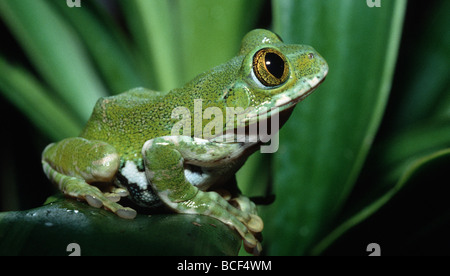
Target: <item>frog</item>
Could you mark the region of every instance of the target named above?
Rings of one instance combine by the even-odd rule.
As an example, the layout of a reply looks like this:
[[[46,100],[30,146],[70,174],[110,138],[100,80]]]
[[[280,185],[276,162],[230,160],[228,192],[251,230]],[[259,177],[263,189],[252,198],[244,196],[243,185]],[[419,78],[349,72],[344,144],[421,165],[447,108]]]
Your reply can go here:
[[[280,127],[287,121],[295,106],[313,92],[324,80],[328,73],[328,65],[324,58],[310,45],[285,44],[277,34],[265,29],[254,29],[244,36],[238,53],[227,62],[217,66],[199,75],[182,87],[162,92],[139,87],[117,95],[100,98],[96,103],[90,118],[78,137],[70,137],[48,145],[42,153],[42,166],[46,175],[64,195],[86,202],[93,207],[107,209],[123,219],[134,219],[137,215],[136,206],[122,204],[121,199],[126,197],[137,206],[150,210],[162,207],[174,213],[212,216],[238,232],[247,251],[256,255],[262,251],[261,235],[264,225],[254,202],[240,192],[236,182],[236,172],[242,167],[249,156],[263,147],[264,143],[258,135],[246,134],[245,130],[260,122],[277,118],[276,125]],[[213,117],[216,122],[214,132],[200,131],[210,123]],[[215,111],[214,116],[198,116],[210,109]],[[218,116],[233,109],[237,116]],[[244,128],[244,132],[236,131]]]

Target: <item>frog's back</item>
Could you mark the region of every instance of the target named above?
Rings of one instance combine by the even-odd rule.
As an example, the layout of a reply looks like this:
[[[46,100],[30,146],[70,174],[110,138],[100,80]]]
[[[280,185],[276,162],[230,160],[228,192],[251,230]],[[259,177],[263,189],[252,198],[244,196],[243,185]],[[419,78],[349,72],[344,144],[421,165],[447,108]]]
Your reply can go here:
[[[123,156],[140,154],[140,150],[145,141],[160,136],[169,135],[171,127],[170,114],[165,114],[165,104],[163,99],[168,92],[162,92],[154,91],[142,88],[137,88],[115,96],[103,97],[98,100],[95,106],[92,114],[85,128],[82,132],[80,136],[90,140],[99,140],[107,142],[115,147],[119,153]]]

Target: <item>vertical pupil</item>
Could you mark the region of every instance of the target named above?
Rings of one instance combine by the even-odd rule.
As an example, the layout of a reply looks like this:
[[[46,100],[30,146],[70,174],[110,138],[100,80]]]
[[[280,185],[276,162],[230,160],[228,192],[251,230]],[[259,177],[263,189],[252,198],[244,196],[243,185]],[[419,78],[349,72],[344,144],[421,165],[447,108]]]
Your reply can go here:
[[[267,53],[265,56],[265,62],[267,70],[274,76],[277,78],[281,78],[283,76],[284,70],[284,62],[282,58],[278,55],[274,53]]]

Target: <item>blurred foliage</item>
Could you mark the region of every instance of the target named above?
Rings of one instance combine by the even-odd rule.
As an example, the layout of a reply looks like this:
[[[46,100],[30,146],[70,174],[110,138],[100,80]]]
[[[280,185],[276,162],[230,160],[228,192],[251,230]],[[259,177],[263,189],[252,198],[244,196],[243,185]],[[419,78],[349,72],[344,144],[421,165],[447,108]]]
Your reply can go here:
[[[39,206],[53,191],[40,169],[40,153],[47,143],[70,136],[76,136],[87,119],[97,98],[104,95],[116,94],[137,86],[166,91],[181,85],[203,71],[228,60],[237,52],[242,36],[253,28],[269,28],[278,33],[286,43],[311,44],[329,62],[330,70],[327,79],[317,91],[297,107],[289,121],[280,132],[280,150],[272,155],[254,154],[238,174],[238,182],[244,193],[254,196],[275,196],[275,203],[259,208],[265,223],[263,246],[267,255],[338,254],[367,254],[365,246],[372,242],[379,242],[383,254],[425,254],[442,253],[428,241],[438,241],[449,246],[450,242],[444,230],[450,227],[449,207],[445,198],[450,177],[447,171],[450,164],[450,101],[449,80],[450,64],[449,1],[435,1],[426,4],[403,0],[381,1],[381,7],[368,8],[366,1],[338,0],[264,0],[241,1],[237,0],[97,1],[81,1],[81,8],[68,8],[65,0],[1,0],[0,5],[0,27],[5,43],[0,44],[0,82],[3,154],[0,160],[0,200],[2,210],[24,210]],[[397,214],[402,220],[395,219],[391,214]],[[398,231],[385,231],[395,226]]]

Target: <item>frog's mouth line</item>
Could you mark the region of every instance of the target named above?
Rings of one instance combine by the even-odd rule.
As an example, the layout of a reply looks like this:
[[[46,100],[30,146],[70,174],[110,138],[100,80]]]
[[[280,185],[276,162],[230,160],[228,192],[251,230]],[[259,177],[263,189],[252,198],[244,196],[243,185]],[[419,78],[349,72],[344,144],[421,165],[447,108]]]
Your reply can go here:
[[[309,82],[313,82],[313,85],[310,86],[310,89],[305,92],[300,94],[298,97],[294,98],[285,95],[276,100],[273,108],[266,108],[266,112],[261,112],[261,110],[257,110],[249,112],[245,115],[245,119],[244,123],[247,125],[251,125],[250,121],[258,118],[257,121],[269,118],[277,113],[280,113],[286,110],[288,110],[296,106],[300,102],[315,91],[325,80],[327,75],[327,71],[326,71],[323,78],[314,83],[314,79]],[[245,111],[241,115],[246,113]]]
[[[287,96],[283,100],[277,99],[281,104],[273,108],[262,108],[237,114],[237,119],[240,116],[245,116],[238,127],[236,121],[233,129],[224,130],[223,133],[217,135],[212,138],[212,140],[233,142],[243,142],[246,144],[259,144],[261,141],[261,137],[269,137],[269,141],[273,135],[277,133],[288,119],[297,103],[298,103],[304,99],[314,91],[325,79],[325,77],[316,82],[312,87],[297,97],[292,99]],[[261,126],[265,127],[265,129],[261,130]]]
[[[262,134],[270,137],[281,128],[290,116],[295,106],[304,99],[315,91],[326,78],[328,70],[326,70],[323,77],[321,78],[316,77],[310,80],[305,80],[304,83],[307,82],[310,84],[310,88],[302,93],[294,93],[297,97],[294,98],[284,95],[268,104],[257,109],[249,110],[247,109],[235,114],[236,118],[241,118],[240,120],[236,119],[232,127],[228,128],[224,128],[223,132],[210,136],[209,140],[222,141],[220,142],[226,141],[228,143],[241,142],[253,144],[260,143],[260,127],[262,125],[267,127],[266,131],[270,128],[270,133]],[[272,105],[276,107],[270,108],[266,105]]]
[[[295,98],[294,100],[290,102],[291,104],[295,105],[304,99],[317,89],[324,81],[326,77],[326,73],[324,77],[307,91],[299,96],[300,97]],[[289,104],[288,102],[287,104]]]
[[[313,86],[306,92],[301,95],[295,99],[294,100],[293,102],[294,104],[295,105],[311,94],[325,81],[328,71],[326,71],[323,78]]]

